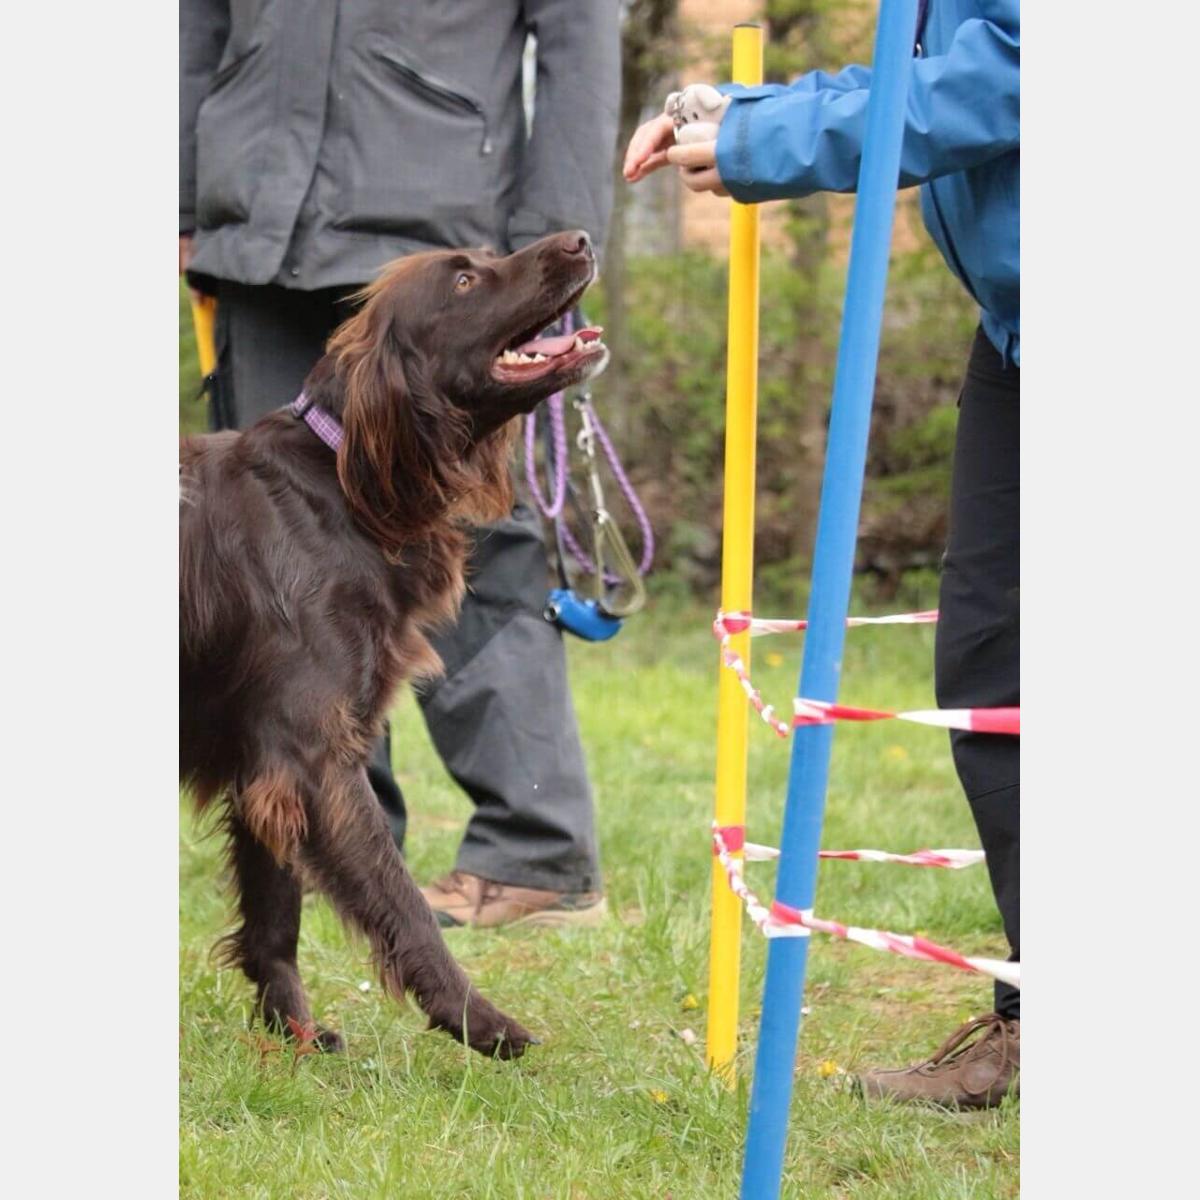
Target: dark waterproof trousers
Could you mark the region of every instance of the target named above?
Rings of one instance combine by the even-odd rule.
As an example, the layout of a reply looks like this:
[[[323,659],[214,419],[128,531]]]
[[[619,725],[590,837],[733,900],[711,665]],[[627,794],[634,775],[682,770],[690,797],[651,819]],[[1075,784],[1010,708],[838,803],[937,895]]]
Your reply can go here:
[[[468,568],[468,591],[456,628],[432,641],[447,667],[444,678],[422,686],[416,694],[434,745],[451,774],[476,805],[457,857],[456,868],[497,882],[568,892],[601,890],[590,786],[568,683],[562,635],[541,617],[548,589],[548,569],[538,516],[519,503],[510,518],[478,530]],[[271,286],[225,285],[219,291],[217,323],[218,371],[212,412],[215,428],[243,428],[294,399],[334,328],[350,314],[346,288],[307,293]],[[406,824],[405,803],[392,772],[387,735],[375,746],[367,774],[401,844]]]
[[[935,652],[937,701],[941,708],[1019,706],[1019,496],[1020,371],[1005,364],[981,328],[976,334],[961,395],[953,465],[948,544],[943,562]],[[1020,959],[1020,740],[1012,736],[951,732],[951,743],[955,764],[978,829],[994,893],[1014,961]],[[1020,990],[998,982],[995,987],[995,1010],[1006,1018],[1020,1018]]]

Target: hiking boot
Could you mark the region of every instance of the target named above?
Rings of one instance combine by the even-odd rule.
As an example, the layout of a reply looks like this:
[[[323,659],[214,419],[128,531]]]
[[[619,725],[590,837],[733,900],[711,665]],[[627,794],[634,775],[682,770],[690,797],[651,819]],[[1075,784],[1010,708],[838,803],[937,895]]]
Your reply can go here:
[[[898,1101],[923,1102],[954,1108],[977,1109],[996,1107],[1008,1092],[1019,1096],[1020,1019],[1008,1020],[994,1013],[969,1021],[956,1030],[928,1060],[905,1069],[872,1069],[858,1076],[858,1086],[868,1100],[889,1097]]]
[[[590,927],[602,922],[607,912],[607,904],[602,892],[566,893],[522,887],[490,881],[466,872],[455,871],[420,890],[433,910],[439,925],[444,928],[467,926],[482,928],[503,926]]]

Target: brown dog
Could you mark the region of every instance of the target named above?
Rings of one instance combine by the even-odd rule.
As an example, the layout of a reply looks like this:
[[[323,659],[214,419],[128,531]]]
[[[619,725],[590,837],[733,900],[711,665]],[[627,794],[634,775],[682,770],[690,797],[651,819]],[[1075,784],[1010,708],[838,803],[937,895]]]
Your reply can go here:
[[[384,986],[398,998],[410,991],[435,1026],[486,1054],[515,1057],[534,1039],[473,989],[446,948],[431,912],[406,869],[365,775],[368,748],[401,680],[441,670],[424,632],[453,620],[463,591],[464,523],[496,519],[511,510],[509,455],[516,418],[550,394],[600,371],[608,356],[594,329],[572,338],[529,339],[573,306],[596,274],[593,253],[585,233],[550,236],[505,259],[486,253],[435,252],[401,259],[365,292],[361,309],[337,331],[304,386],[309,417],[280,409],[246,431],[188,438],[181,445],[180,550],[181,773],[200,805],[223,801],[242,925],[226,939],[227,957],[257,985],[258,1002],[270,1027],[338,1049],[340,1036],[313,1025],[296,962],[303,882],[324,891],[347,923],[367,936]],[[315,412],[336,434],[319,436],[308,423]]]

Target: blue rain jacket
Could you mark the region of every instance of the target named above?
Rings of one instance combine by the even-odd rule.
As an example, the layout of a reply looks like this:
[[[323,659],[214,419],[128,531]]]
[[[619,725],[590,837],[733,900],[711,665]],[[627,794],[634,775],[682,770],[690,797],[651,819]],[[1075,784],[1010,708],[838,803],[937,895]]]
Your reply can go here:
[[[983,329],[1007,362],[1020,363],[1019,180],[1019,0],[934,0],[921,6],[901,159],[900,187],[920,185],[924,222],[948,264],[981,307]],[[734,198],[745,203],[807,195],[819,191],[853,192],[857,186],[871,69],[853,64],[834,75],[813,71],[789,85],[723,86],[719,89],[733,97],[718,134],[716,161],[721,180]]]

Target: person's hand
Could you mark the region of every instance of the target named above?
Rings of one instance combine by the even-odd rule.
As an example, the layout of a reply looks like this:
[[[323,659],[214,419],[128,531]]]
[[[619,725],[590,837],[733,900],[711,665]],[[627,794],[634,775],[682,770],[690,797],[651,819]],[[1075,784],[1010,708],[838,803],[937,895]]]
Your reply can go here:
[[[635,183],[658,169],[667,165],[667,149],[674,144],[675,128],[673,118],[666,112],[642,124],[635,132],[628,146],[623,166],[623,176],[628,183]]]
[[[709,191],[722,196],[728,195],[716,168],[716,143],[721,123],[731,99],[707,84],[694,84],[668,97],[666,109],[674,118],[676,126],[676,145],[667,150],[667,161],[679,168],[680,179],[693,192]]]
[[[193,234],[179,234],[179,272],[181,279],[190,265],[192,253]],[[194,303],[202,302],[205,298],[204,294],[189,285],[188,290],[191,298]]]
[[[681,181],[694,192],[710,191],[718,195],[728,195],[716,170],[715,149],[721,121],[731,100],[707,84],[695,84],[667,96],[664,113],[639,127],[630,142],[623,169],[624,176],[631,184],[669,163],[679,166]]]
[[[719,196],[729,196],[716,167],[716,138],[711,140],[673,146],[667,152],[667,158],[670,164],[678,167],[681,181],[691,190],[698,193],[708,191]]]

